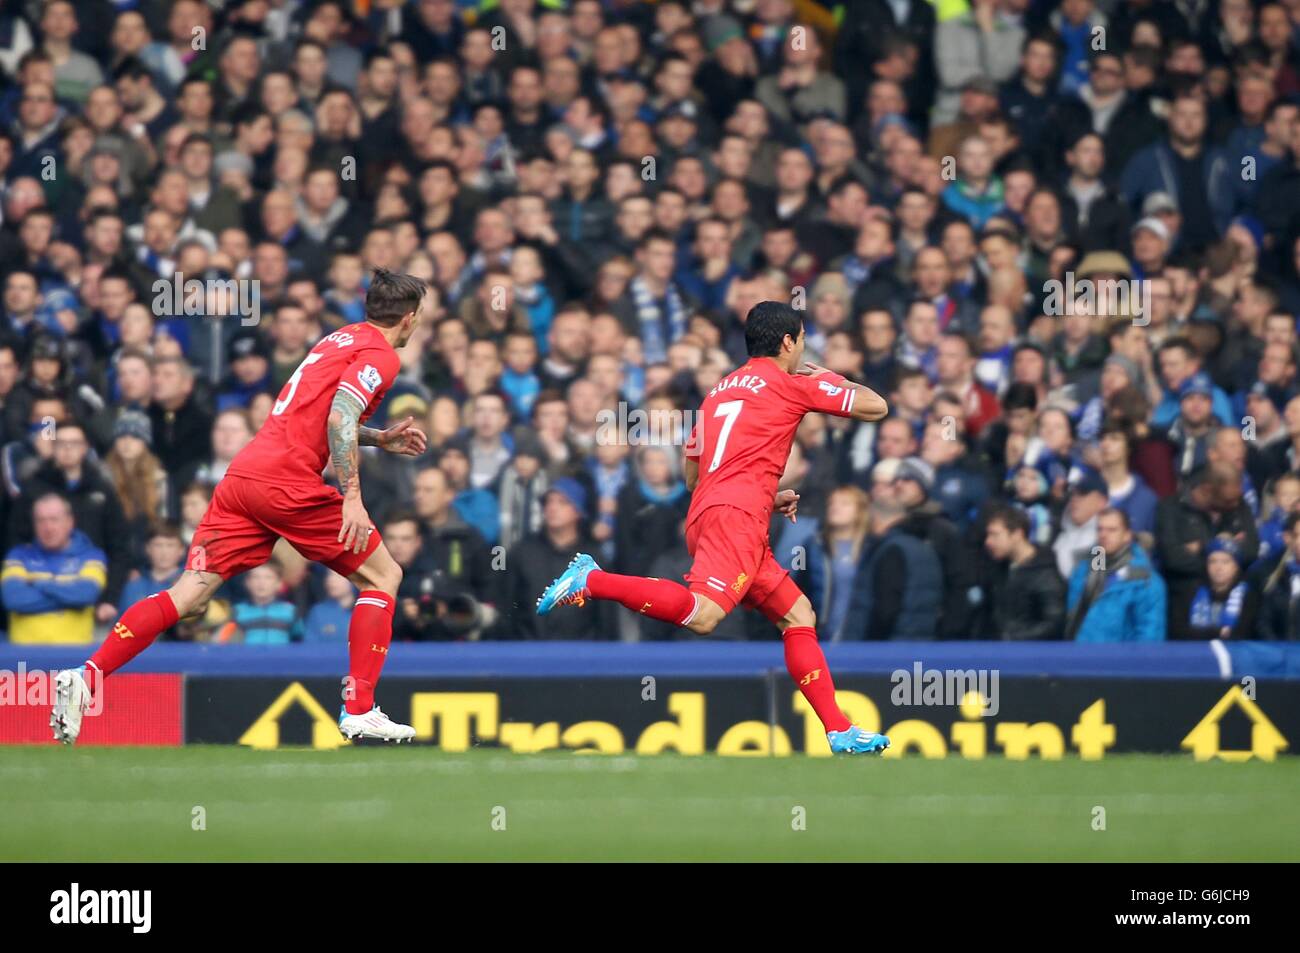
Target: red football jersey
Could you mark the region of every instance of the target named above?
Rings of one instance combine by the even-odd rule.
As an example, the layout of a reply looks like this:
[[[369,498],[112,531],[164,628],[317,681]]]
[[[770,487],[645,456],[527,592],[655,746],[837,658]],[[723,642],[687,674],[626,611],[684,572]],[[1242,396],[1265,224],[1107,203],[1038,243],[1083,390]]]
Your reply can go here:
[[[770,358],[753,358],[720,380],[703,401],[685,455],[699,459],[699,477],[687,517],[688,524],[703,510],[716,505],[730,505],[765,519],[770,516],[778,485],[786,465],[796,430],[806,412],[821,412],[843,417],[851,416],[856,390],[820,377],[787,374]]]
[[[349,325],[325,336],[314,346],[281,390],[269,416],[257,435],[231,462],[228,473],[281,484],[319,484],[329,456],[327,418],[336,393],[345,394],[363,408],[361,420],[369,419],[398,374],[401,365],[397,353],[375,326],[363,322]]]

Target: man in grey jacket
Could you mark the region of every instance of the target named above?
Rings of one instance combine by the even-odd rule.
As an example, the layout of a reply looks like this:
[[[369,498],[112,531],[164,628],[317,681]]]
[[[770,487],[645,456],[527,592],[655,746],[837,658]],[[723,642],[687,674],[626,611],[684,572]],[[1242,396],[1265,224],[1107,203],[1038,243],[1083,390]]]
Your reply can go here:
[[[934,126],[948,123],[956,119],[962,87],[971,79],[985,75],[999,84],[1011,79],[1018,70],[1021,49],[1026,35],[1021,19],[1026,0],[973,0],[968,11],[939,25],[935,35],[935,61],[939,83],[939,92],[931,119]]]
[[[847,115],[847,101],[844,83],[839,78],[817,68],[823,48],[814,30],[805,24],[793,28],[783,45],[783,65],[777,74],[760,79],[755,88],[755,98],[779,120],[801,126],[815,118],[828,117],[843,122]]]

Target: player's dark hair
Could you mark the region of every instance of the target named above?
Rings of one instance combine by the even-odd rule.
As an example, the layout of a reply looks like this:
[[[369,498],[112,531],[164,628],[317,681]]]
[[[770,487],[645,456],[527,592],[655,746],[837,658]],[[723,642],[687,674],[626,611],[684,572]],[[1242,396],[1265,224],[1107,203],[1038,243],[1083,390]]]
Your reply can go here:
[[[788,305],[775,301],[764,301],[755,305],[748,314],[745,325],[745,336],[747,351],[750,357],[771,357],[780,354],[783,341],[787,335],[797,341],[802,327],[802,320],[799,314]]]
[[[392,327],[398,324],[404,316],[418,309],[427,287],[423,280],[411,275],[396,274],[383,269],[375,269],[365,300],[366,320],[382,327]]]

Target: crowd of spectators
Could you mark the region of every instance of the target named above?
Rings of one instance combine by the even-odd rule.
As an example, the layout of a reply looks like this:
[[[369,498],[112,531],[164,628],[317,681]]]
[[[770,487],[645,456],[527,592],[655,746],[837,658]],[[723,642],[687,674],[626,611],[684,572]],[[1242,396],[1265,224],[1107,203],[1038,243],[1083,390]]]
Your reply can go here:
[[[580,549],[614,571],[679,578],[687,566],[681,450],[700,397],[744,358],[744,317],[759,300],[784,300],[805,311],[807,357],[886,396],[891,416],[871,424],[810,415],[800,427],[782,485],[801,493],[798,522],[773,522],[772,549],[814,601],[822,639],[1297,639],[1300,635],[1300,0],[849,0],[835,5],[808,0],[224,0],[6,0],[0,4],[0,512],[5,558],[0,587],[7,637],[16,642],[91,642],[134,600],[171,585],[215,486],[317,339],[362,318],[369,273],[379,267],[428,281],[436,315],[401,353],[403,372],[373,424],[415,416],[430,435],[429,453],[413,461],[362,450],[363,500],[403,570],[396,639],[674,639],[687,635],[605,603],[535,617],[534,598]],[[353,589],[281,543],[272,562],[231,581],[203,619],[182,621],[169,637],[220,642],[345,641]],[[764,619],[738,611],[714,638],[777,638]]]

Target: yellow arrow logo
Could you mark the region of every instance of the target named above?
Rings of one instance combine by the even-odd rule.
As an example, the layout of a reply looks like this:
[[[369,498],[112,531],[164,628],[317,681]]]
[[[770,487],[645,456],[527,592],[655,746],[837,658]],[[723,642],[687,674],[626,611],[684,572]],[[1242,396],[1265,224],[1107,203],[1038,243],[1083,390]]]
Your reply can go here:
[[[334,749],[348,743],[339,731],[336,719],[332,718],[300,682],[295,681],[284,690],[271,705],[241,736],[238,743],[260,749],[274,749],[280,746],[280,719],[291,706],[297,704],[307,711],[313,720],[312,745],[318,749]]]
[[[1277,753],[1288,748],[1288,741],[1265,715],[1255,702],[1244,694],[1238,684],[1228,691],[1202,720],[1191,730],[1181,743],[1181,747],[1192,751],[1195,760],[1202,761],[1217,757],[1225,761],[1242,762],[1254,757],[1267,761],[1275,760]],[[1220,746],[1220,733],[1219,722],[1233,705],[1239,707],[1252,722],[1250,750],[1222,750]]]

